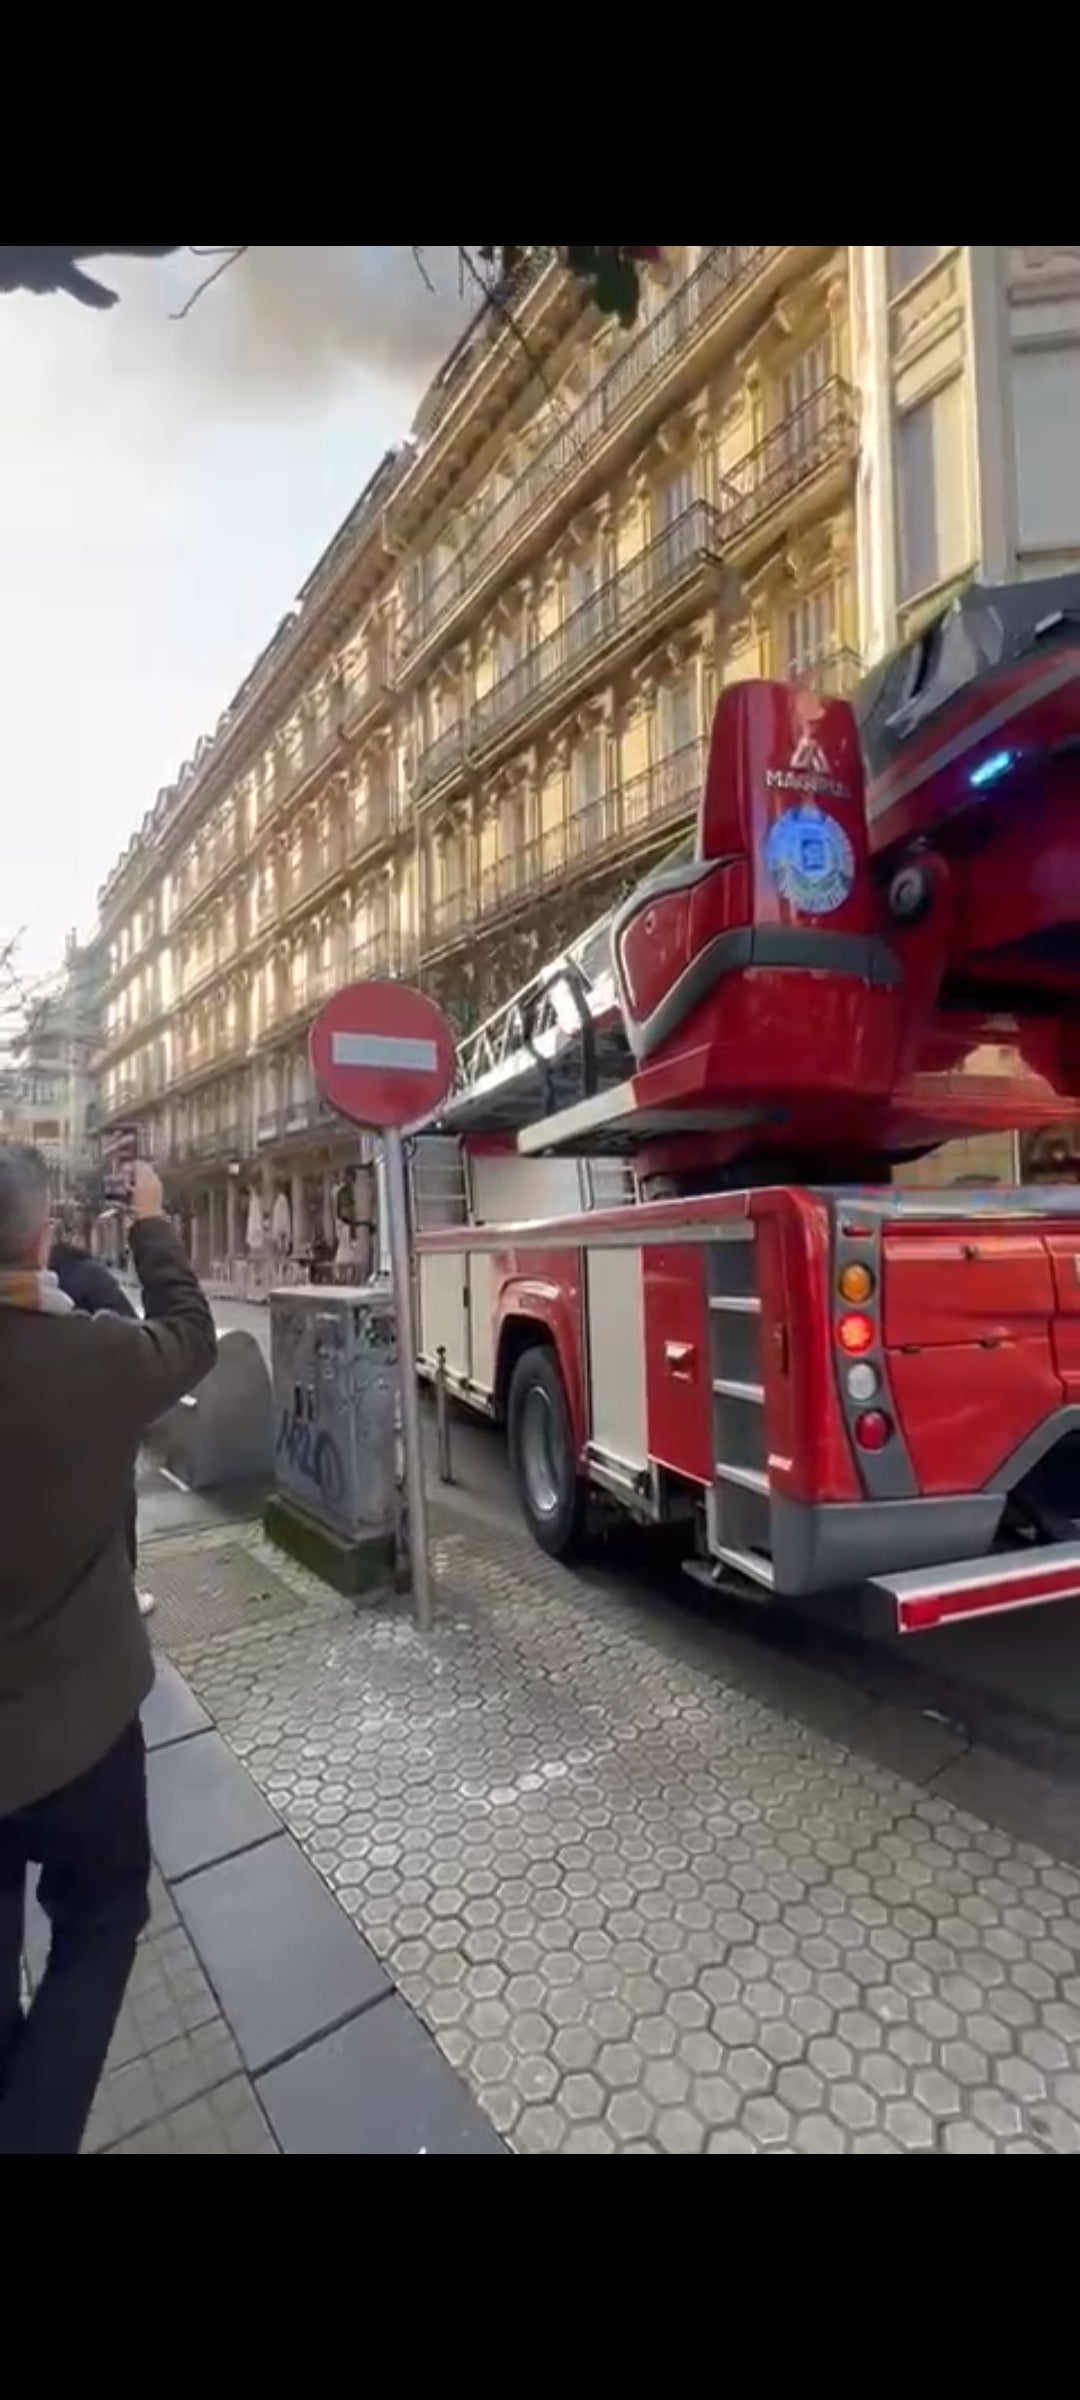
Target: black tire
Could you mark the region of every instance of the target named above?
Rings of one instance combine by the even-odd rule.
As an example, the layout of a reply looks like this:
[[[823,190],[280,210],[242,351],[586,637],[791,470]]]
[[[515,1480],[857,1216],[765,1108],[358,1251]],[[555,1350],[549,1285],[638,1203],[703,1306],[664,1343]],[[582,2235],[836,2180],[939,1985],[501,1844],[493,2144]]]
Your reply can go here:
[[[539,1346],[522,1355],[512,1375],[507,1412],[509,1455],[523,1515],[538,1546],[551,1558],[569,1559],[582,1545],[586,1528],[587,1489],[578,1476],[571,1420],[563,1380],[553,1351]]]

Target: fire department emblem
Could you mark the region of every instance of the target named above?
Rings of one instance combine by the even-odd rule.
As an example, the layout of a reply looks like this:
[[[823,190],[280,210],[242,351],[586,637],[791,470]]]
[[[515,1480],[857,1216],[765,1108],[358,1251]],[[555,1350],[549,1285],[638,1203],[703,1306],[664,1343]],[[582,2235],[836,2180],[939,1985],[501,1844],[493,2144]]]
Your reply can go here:
[[[817,917],[833,914],[846,903],[854,887],[856,870],[853,847],[843,825],[809,799],[779,816],[772,828],[765,847],[765,867],[780,897],[794,910],[802,914]]]

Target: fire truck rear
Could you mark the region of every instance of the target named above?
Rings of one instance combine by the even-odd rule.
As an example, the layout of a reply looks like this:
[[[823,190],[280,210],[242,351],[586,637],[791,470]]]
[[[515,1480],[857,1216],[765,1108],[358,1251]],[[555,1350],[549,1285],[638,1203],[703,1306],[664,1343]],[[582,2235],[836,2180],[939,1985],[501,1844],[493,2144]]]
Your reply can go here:
[[[1080,1200],[1076,1190],[903,1190],[896,1171],[964,1133],[1041,1127],[1080,1114],[1080,845],[1076,833],[1080,692],[1080,579],[969,595],[847,703],[772,684],[735,685],[720,701],[695,842],[465,1045],[456,1100],[414,1154],[423,1372],[442,1362],[457,1395],[505,1423],[524,1514],[545,1550],[568,1554],[600,1500],[648,1523],[684,1525],[694,1572],[904,1634],[1080,1594]]]

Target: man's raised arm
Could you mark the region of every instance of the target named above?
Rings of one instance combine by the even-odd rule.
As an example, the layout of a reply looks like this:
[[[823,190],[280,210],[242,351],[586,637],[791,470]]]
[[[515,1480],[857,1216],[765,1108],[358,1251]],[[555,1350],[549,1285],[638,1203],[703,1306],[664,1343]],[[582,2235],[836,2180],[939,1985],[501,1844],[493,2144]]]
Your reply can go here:
[[[123,1367],[124,1403],[140,1428],[151,1424],[203,1380],[215,1364],[217,1345],[211,1309],[179,1239],[163,1213],[163,1190],[155,1170],[144,1162],[137,1163],[133,1177],[131,1251],[144,1298],[145,1320],[136,1326],[123,1325],[117,1320],[95,1319],[95,1328],[106,1329]]]

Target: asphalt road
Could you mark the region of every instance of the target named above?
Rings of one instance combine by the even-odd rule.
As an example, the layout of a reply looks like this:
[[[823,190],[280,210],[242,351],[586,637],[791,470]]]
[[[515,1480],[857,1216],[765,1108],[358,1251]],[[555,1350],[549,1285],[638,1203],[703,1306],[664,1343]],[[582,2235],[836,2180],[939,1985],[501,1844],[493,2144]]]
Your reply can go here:
[[[731,1610],[759,1642],[825,1666],[886,1697],[965,1727],[975,1738],[1080,1781],[1080,1601],[887,1647],[861,1642],[782,1611],[730,1604],[689,1583],[665,1551],[634,1532],[629,1538],[614,1534],[601,1552],[601,1571],[638,1584],[661,1604],[688,1616]],[[497,1522],[519,1522],[501,1434],[462,1412],[453,1413],[454,1492],[449,1500]],[[269,1357],[269,1310],[237,1303],[215,1305],[219,1329],[251,1332]],[[430,1413],[427,1429],[432,1475],[435,1463]]]

